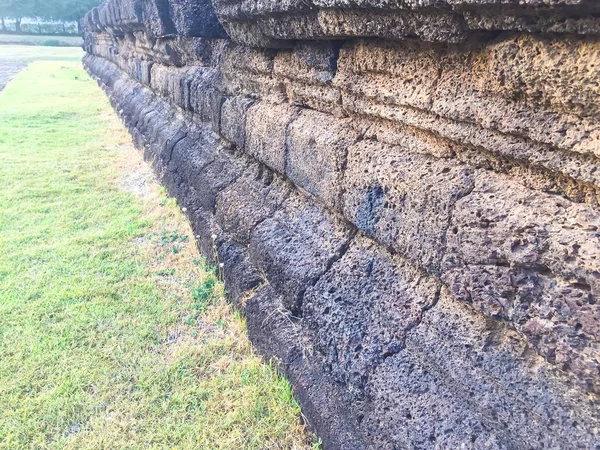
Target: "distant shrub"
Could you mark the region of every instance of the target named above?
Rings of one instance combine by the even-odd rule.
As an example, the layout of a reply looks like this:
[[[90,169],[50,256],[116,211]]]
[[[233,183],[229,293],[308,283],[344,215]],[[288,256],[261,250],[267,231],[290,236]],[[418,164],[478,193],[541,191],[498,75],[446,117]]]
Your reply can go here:
[[[58,47],[62,46],[61,42],[59,40],[53,39],[48,39],[50,40],[45,40],[42,44],[42,46],[54,47]]]
[[[77,22],[44,21],[37,19],[31,19],[23,18],[21,25],[21,34],[57,35],[78,35]],[[9,19],[5,19],[6,32],[12,33],[16,33],[16,25],[14,20]]]

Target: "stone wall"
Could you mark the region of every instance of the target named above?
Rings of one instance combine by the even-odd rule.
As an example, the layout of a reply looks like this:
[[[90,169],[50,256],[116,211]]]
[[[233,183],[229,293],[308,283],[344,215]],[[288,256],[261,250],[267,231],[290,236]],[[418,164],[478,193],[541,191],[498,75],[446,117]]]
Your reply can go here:
[[[109,0],[84,18],[85,66],[102,87],[166,187],[186,209],[201,249],[211,264],[221,264],[230,300],[246,313],[249,336],[260,353],[275,360],[292,383],[308,421],[328,449],[451,449],[600,448],[600,170],[600,2],[589,0]]]

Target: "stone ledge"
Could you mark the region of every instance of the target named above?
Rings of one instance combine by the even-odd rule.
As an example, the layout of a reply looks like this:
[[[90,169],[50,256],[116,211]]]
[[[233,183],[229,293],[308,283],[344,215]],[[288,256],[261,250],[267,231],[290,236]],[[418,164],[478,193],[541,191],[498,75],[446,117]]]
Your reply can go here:
[[[235,41],[253,47],[285,47],[290,40],[316,40],[374,37],[389,39],[402,39],[414,37],[430,42],[459,42],[479,36],[489,37],[499,31],[512,31],[542,33],[558,33],[600,35],[600,5],[593,1],[585,0],[508,2],[500,0],[435,0],[413,1],[365,0],[303,0],[282,2],[278,0],[214,0],[216,12],[228,33]]]

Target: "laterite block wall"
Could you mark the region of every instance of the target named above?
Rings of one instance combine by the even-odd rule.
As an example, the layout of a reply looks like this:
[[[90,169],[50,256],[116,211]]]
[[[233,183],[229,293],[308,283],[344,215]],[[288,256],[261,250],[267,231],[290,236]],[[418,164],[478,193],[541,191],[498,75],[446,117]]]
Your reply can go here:
[[[201,249],[212,264],[224,264],[224,278],[231,301],[246,313],[251,341],[263,356],[274,359],[292,383],[307,419],[328,449],[600,449],[600,2],[591,0],[109,0],[84,18],[85,67],[106,91],[134,139],[167,188],[186,209]]]

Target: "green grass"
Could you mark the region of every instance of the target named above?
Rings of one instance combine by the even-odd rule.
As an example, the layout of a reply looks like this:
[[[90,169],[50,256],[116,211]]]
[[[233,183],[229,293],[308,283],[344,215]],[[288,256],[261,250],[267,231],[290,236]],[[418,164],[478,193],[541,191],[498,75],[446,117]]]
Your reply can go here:
[[[0,60],[41,61],[39,60],[60,61],[78,63],[83,56],[83,49],[74,47],[52,47],[34,46],[12,45],[0,45]]]
[[[83,43],[82,38],[78,36],[66,36],[44,35],[27,35],[5,34],[0,34],[0,44],[34,45],[42,46],[80,47]]]
[[[245,336],[245,321],[224,301],[222,285],[196,252],[190,229],[173,199],[168,199],[149,174],[108,105],[104,95],[76,63],[36,61],[14,79],[0,96],[0,449],[289,449],[310,447],[289,383],[253,352]]]

